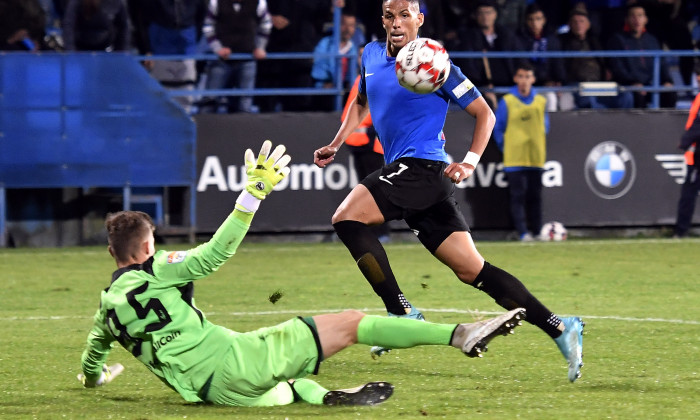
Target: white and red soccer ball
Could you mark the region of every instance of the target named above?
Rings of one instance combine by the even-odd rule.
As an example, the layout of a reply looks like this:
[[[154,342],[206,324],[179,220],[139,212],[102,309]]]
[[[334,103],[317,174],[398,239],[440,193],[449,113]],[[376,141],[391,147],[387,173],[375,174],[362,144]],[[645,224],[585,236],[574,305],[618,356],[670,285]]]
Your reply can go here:
[[[544,241],[562,241],[567,239],[568,232],[562,223],[554,221],[548,222],[543,225],[540,234],[540,239]]]
[[[439,89],[449,77],[450,67],[449,55],[443,46],[436,41],[428,38],[418,38],[406,44],[397,55],[395,69],[399,84],[410,91],[421,94],[431,93]]]

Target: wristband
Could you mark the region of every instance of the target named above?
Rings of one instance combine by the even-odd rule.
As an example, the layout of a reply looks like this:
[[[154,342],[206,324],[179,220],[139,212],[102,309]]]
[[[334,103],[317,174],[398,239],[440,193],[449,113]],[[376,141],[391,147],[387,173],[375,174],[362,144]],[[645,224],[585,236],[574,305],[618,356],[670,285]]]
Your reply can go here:
[[[252,213],[258,210],[261,200],[250,194],[247,190],[243,190],[236,201],[236,208],[241,211],[248,213]]]
[[[466,155],[462,163],[466,163],[475,167],[478,165],[480,159],[480,155],[476,153],[469,151]]]

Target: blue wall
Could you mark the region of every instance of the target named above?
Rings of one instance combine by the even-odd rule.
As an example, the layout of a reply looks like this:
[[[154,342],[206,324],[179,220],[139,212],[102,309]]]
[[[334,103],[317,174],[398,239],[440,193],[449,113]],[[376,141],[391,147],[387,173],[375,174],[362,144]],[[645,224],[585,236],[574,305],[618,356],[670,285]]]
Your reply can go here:
[[[82,241],[73,234],[66,240],[70,228],[61,225],[65,220],[81,220],[88,206],[75,205],[86,201],[70,193],[55,193],[46,189],[73,187],[106,187],[114,189],[114,195],[123,197],[123,208],[128,209],[142,187],[184,187],[193,192],[195,176],[196,124],[168,95],[164,88],[148,74],[134,57],[122,54],[58,54],[0,53],[0,246],[6,245],[6,217],[12,218],[13,238],[35,235],[37,222],[47,239],[39,240],[40,244],[78,244]],[[190,222],[183,223],[194,229],[195,194],[189,194],[189,202],[183,205]]]
[[[120,54],[0,54],[0,183],[7,187],[122,186],[128,183],[134,186],[190,185],[194,178],[195,124],[150,76],[134,58]]]

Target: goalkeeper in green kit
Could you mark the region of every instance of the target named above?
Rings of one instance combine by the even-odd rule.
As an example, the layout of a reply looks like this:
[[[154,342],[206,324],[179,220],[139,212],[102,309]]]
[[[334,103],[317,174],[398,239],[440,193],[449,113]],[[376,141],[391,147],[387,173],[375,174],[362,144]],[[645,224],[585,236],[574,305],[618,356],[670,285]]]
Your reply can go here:
[[[124,211],[108,215],[106,222],[110,252],[119,268],[112,274],[111,284],[101,293],[101,301],[82,356],[82,371],[78,378],[86,388],[106,385],[124,371],[121,364],[106,365],[106,360],[115,341],[129,351],[160,379],[189,402],[205,402],[235,406],[266,406],[283,405],[302,400],[312,404],[341,405],[373,405],[385,401],[393,393],[393,386],[386,382],[371,382],[353,389],[329,390],[304,376],[318,372],[321,361],[356,343],[397,349],[423,345],[455,346],[469,357],[479,357],[493,337],[511,333],[525,315],[524,309],[515,309],[491,319],[468,324],[438,324],[407,319],[372,316],[353,310],[310,317],[298,317],[278,325],[242,333],[210,323],[194,303],[193,282],[215,271],[233,255],[244,237],[260,203],[289,172],[290,158],[281,144],[273,150],[270,142],[265,140],[257,160],[250,148],[245,154],[248,184],[237,200],[233,211],[208,242],[187,251],[154,251],[154,224],[147,214],[135,211]]]

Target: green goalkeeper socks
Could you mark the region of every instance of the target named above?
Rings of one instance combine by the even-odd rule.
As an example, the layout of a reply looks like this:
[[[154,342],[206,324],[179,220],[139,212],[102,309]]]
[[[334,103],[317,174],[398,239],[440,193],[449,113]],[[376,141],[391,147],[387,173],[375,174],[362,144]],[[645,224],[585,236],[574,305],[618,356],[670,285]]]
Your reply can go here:
[[[324,397],[329,391],[329,390],[312,380],[303,378],[295,380],[292,384],[292,387],[298,396],[304,401],[311,404],[322,405]]]
[[[357,334],[359,343],[363,344],[396,349],[413,347],[419,345],[449,345],[457,324],[439,324],[403,318],[367,315],[359,322]]]

